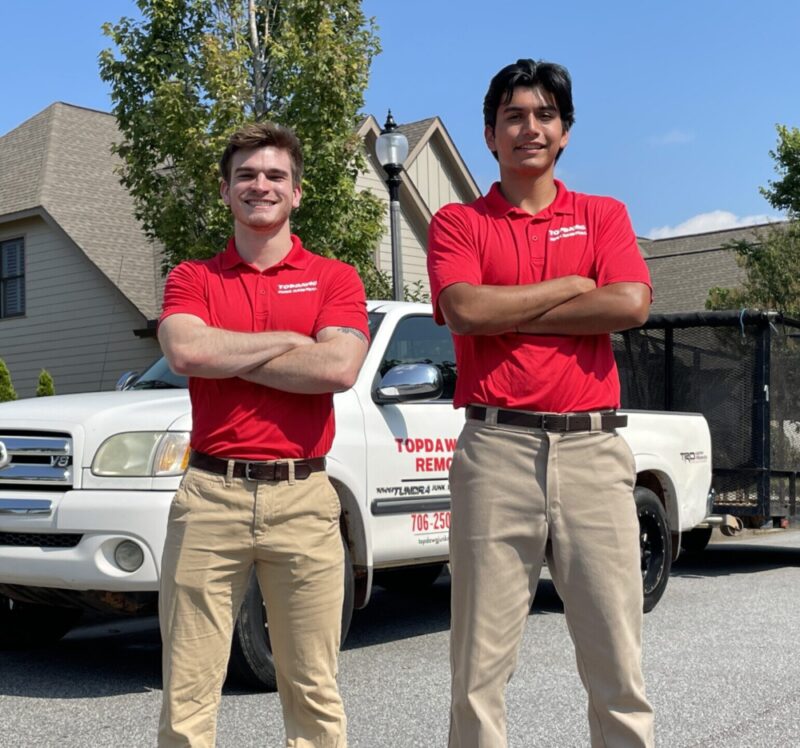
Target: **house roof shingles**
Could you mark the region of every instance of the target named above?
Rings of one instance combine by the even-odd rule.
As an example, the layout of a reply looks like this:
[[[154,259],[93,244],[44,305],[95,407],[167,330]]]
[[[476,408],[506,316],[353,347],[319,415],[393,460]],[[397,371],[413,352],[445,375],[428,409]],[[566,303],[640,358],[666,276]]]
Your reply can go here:
[[[736,262],[736,254],[725,247],[732,242],[741,240],[756,241],[760,232],[770,224],[763,224],[754,226],[640,242],[640,246],[651,273],[654,295],[651,311],[655,313],[666,313],[704,310],[709,290],[714,287],[731,288],[740,287],[746,275]]]
[[[409,154],[413,153],[417,145],[437,119],[433,117],[413,122],[398,125],[398,130],[404,134],[408,140]]]
[[[120,138],[113,115],[56,102],[0,139],[0,218],[24,211],[43,209],[112,283],[116,285],[147,319],[156,318],[160,306],[163,282],[160,270],[160,249],[146,239],[134,214],[133,200],[120,182],[115,170],[120,160],[110,152],[111,143]]]

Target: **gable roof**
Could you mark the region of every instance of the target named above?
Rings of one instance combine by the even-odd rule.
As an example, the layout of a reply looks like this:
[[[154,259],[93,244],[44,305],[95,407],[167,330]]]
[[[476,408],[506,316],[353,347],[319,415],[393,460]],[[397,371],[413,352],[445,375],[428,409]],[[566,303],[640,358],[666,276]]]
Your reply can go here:
[[[403,211],[411,223],[423,234],[427,234],[427,228],[432,218],[431,210],[407,171],[426,146],[433,141],[441,145],[440,152],[462,202],[469,202],[478,198],[481,194],[478,186],[440,119],[435,117],[398,125],[398,130],[407,137],[409,148],[400,177],[404,188],[399,191],[399,200]],[[360,122],[357,131],[365,146],[365,155],[378,175],[383,175],[384,171],[375,154],[375,143],[382,129],[374,115],[369,115]]]
[[[736,254],[725,246],[731,243],[742,240],[758,243],[760,230],[782,224],[768,223],[739,228],[652,240],[639,240],[640,247],[650,270],[655,297],[650,312],[667,313],[704,310],[709,290],[714,287],[733,288],[741,286],[745,278],[744,270],[736,263]]]
[[[135,218],[133,201],[115,173],[120,161],[110,150],[112,142],[120,138],[115,119],[111,114],[57,102],[0,138],[0,224],[37,214],[61,228],[86,256],[134,305],[148,319],[156,318],[160,309],[163,281],[160,270],[161,249],[146,239],[139,223]]]

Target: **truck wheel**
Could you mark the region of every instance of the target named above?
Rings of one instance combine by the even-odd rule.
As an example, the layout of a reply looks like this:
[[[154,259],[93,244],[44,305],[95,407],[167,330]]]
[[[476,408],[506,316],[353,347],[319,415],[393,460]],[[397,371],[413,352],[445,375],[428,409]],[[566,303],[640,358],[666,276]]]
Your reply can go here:
[[[21,603],[0,594],[0,649],[16,649],[41,646],[58,641],[76,625],[82,616],[81,609]]]
[[[249,689],[272,692],[277,690],[277,682],[269,635],[268,616],[262,597],[255,572],[253,572],[239,615],[235,624],[228,672],[238,684]],[[354,576],[348,547],[343,538],[344,554],[344,597],[341,630],[341,641],[344,642],[350,627],[354,608]]]
[[[392,592],[413,592],[428,588],[438,579],[444,567],[444,563],[437,563],[375,572],[375,583]]]
[[[670,573],[672,554],[672,539],[665,510],[660,500],[652,491],[642,486],[637,486],[634,491],[640,530],[641,569],[643,581],[644,603],[643,610],[648,613],[655,607],[665,590]]]
[[[706,527],[696,528],[681,534],[681,546],[684,551],[691,553],[699,553],[703,551],[709,543],[712,533],[713,527]]]

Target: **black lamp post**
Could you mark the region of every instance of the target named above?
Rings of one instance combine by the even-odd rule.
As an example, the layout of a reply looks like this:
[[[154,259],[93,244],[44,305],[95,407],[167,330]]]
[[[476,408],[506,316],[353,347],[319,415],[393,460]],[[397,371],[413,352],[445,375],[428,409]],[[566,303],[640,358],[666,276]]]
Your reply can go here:
[[[403,169],[403,164],[408,154],[408,140],[398,129],[389,109],[385,124],[380,136],[376,139],[376,155],[379,162],[387,174],[386,183],[389,190],[390,200],[390,218],[393,294],[393,298],[398,301],[403,300],[400,223],[399,189],[401,181],[400,176]]]

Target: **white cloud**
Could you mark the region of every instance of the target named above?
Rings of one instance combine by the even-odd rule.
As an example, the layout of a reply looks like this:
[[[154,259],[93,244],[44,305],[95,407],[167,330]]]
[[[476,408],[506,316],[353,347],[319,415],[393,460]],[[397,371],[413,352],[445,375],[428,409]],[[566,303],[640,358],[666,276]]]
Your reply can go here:
[[[666,145],[684,144],[694,141],[695,137],[694,133],[678,130],[672,130],[662,134],[649,136],[646,141],[650,144],[659,146]]]
[[[739,217],[728,211],[717,210],[699,214],[675,226],[665,226],[651,229],[647,236],[651,239],[662,239],[677,236],[738,228],[780,220],[779,216],[759,215],[754,215]]]

